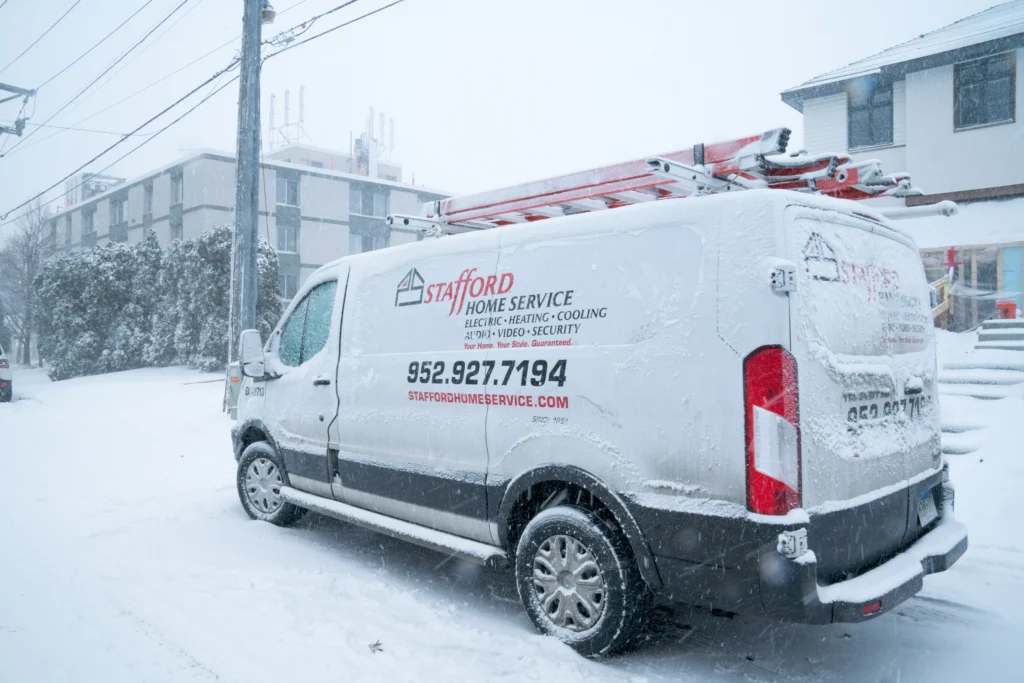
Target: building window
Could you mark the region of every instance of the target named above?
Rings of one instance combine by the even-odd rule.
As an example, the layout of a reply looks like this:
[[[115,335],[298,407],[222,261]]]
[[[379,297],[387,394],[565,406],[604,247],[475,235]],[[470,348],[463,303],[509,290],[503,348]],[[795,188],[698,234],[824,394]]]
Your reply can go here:
[[[64,242],[65,246],[71,246],[72,242],[72,214],[67,214],[65,224],[65,229]],[[84,213],[83,216],[84,219]]]
[[[851,89],[848,94],[848,148],[853,149],[893,144],[893,94],[891,84],[883,86],[867,80],[864,88],[856,87]]]
[[[281,273],[279,277],[280,287],[279,286],[280,296],[286,299],[293,299],[298,289],[298,275],[294,273]]]
[[[372,189],[350,189],[350,213],[383,218],[387,216],[388,210],[388,196],[385,191],[375,191]]]
[[[280,205],[299,206],[298,179],[277,176],[276,187],[277,196],[276,203]]]
[[[179,205],[183,203],[183,176],[180,174],[172,174],[170,178],[170,205]]]
[[[151,218],[153,213],[153,185],[151,181],[144,184],[143,190],[144,194],[143,199],[143,215]]]
[[[1013,52],[954,65],[954,105],[955,129],[960,129],[1002,122],[1010,122],[1014,121],[1015,95],[1015,64]]]
[[[94,211],[82,211],[82,220],[83,224],[82,231],[83,234],[93,234],[95,231],[94,220]],[[69,224],[68,228],[70,233],[70,215],[69,218]]]
[[[295,226],[287,226],[278,224],[277,229],[278,241],[277,250],[287,252],[298,252],[299,227]]]
[[[126,203],[127,203],[125,198],[110,199],[110,222],[112,226],[121,224],[127,221]]]

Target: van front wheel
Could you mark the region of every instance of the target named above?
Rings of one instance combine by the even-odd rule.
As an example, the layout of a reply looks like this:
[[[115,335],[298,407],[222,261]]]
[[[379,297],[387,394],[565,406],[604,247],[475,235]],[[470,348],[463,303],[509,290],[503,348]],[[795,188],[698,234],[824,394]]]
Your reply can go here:
[[[519,541],[516,559],[516,576],[519,595],[534,625],[544,634],[555,636],[585,656],[608,654],[628,647],[645,628],[652,602],[650,590],[642,578],[626,540],[593,513],[575,507],[557,507],[541,512],[528,523]]]
[[[272,446],[264,440],[250,444],[243,452],[238,464],[236,479],[238,494],[243,507],[251,519],[267,521],[279,526],[288,526],[296,522],[305,514],[306,510],[284,501],[281,494],[281,488],[288,483],[277,454]]]

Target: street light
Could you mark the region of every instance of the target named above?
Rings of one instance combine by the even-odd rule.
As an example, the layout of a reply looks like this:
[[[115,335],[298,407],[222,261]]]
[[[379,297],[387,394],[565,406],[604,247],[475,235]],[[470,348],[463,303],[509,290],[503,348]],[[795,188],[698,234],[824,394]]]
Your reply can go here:
[[[276,16],[276,12],[268,0],[263,0],[262,5],[262,24],[272,24]]]

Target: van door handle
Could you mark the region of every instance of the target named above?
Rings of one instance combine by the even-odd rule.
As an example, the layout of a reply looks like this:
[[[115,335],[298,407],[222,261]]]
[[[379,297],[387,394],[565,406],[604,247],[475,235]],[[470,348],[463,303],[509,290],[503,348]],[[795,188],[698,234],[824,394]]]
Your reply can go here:
[[[330,379],[323,377],[318,377],[313,380],[313,386],[327,386],[331,384]]]

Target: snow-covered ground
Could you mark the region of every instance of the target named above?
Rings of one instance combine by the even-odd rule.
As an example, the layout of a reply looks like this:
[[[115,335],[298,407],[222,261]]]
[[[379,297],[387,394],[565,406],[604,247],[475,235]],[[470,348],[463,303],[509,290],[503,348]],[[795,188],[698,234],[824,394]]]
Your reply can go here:
[[[893,612],[867,624],[814,627],[774,623],[746,617],[724,618],[685,608],[659,608],[648,643],[626,656],[604,661],[587,661],[553,639],[538,636],[522,610],[510,574],[480,568],[315,515],[290,530],[248,520],[236,500],[228,418],[220,413],[221,378],[181,369],[142,370],[51,384],[40,370],[16,370],[16,401],[0,410],[0,682],[213,681],[559,681],[853,681],[1020,681],[1019,652],[1024,639],[1024,386],[1012,371],[982,368],[978,380],[991,370],[1002,379],[1007,399],[985,400],[966,395],[943,395],[944,439],[971,434],[970,453],[949,455],[957,488],[957,515],[971,527],[970,551],[950,572],[926,578],[925,591]],[[973,357],[969,335],[941,335],[942,363]]]

